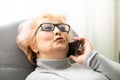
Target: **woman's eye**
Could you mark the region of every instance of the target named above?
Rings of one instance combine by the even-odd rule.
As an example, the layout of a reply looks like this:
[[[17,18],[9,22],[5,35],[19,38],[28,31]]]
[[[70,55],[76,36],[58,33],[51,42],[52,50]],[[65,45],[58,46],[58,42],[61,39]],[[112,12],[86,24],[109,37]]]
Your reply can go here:
[[[46,31],[50,31],[53,30],[53,27],[50,25],[46,25],[42,28]]]
[[[59,29],[62,31],[66,31],[66,30],[65,26],[61,25],[60,27],[59,25]]]
[[[51,26],[47,26],[43,29],[52,29],[52,27]]]
[[[62,31],[66,31],[65,27],[60,27],[61,32]]]

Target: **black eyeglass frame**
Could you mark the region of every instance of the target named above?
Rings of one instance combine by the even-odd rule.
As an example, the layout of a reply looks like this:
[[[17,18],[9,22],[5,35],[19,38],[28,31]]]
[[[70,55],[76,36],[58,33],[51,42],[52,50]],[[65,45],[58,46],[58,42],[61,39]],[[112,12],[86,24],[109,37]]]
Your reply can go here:
[[[41,24],[40,25],[36,30],[34,35],[36,35],[40,27],[41,27],[42,30],[45,31],[42,27],[42,25],[46,24],[50,24],[54,25],[54,26],[53,30],[51,30],[52,32],[55,28],[56,26],[61,32],[65,32],[69,33],[70,29],[70,25],[62,23],[60,24],[47,23],[43,23]],[[67,25],[68,27],[68,31],[61,31],[58,25]]]

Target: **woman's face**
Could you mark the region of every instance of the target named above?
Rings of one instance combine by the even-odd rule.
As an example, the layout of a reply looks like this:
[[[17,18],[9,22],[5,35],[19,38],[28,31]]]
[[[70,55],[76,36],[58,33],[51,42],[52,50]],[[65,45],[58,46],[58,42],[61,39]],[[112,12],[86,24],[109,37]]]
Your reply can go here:
[[[35,37],[36,41],[35,40],[36,44],[36,48],[37,48],[39,53],[38,53],[37,57],[38,55],[38,58],[48,58],[52,59],[57,58],[55,59],[61,58],[65,58],[67,54],[68,50],[68,47],[69,37],[67,32],[61,32],[56,26],[53,31],[44,31],[40,28],[37,33]],[[46,20],[43,19],[42,23],[50,23],[57,24],[61,23],[59,21],[51,20],[47,19],[49,20],[44,19]]]

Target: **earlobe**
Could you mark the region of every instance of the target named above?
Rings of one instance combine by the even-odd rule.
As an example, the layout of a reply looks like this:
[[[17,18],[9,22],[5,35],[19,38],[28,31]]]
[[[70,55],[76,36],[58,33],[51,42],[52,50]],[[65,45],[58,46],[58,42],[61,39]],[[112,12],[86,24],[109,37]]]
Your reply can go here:
[[[38,53],[38,49],[36,48],[31,49],[36,53]]]
[[[30,44],[30,46],[33,51],[33,52],[38,53],[38,49],[36,44],[35,43],[31,43],[33,44]]]

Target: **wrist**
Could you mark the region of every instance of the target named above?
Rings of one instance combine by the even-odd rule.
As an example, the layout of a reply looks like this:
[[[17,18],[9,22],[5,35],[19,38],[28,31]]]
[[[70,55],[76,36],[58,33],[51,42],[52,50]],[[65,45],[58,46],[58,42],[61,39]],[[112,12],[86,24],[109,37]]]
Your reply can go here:
[[[86,63],[88,67],[89,65],[89,63],[92,58],[97,54],[97,51],[93,50],[89,53],[89,56],[88,54],[85,60],[85,65]]]

